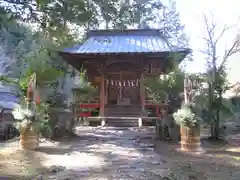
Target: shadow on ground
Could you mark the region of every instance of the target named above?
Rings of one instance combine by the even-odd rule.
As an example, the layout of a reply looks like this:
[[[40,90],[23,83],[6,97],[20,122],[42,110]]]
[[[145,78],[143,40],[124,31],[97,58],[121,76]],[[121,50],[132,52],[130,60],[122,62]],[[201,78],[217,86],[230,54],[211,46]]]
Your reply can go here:
[[[13,180],[22,179],[31,179],[32,176],[35,176],[42,172],[46,171],[47,170],[43,165],[42,167],[41,161],[43,161],[45,157],[40,153],[35,152],[26,150],[21,150],[13,148],[6,148],[1,150],[0,155],[0,179],[9,179]]]
[[[180,143],[169,143],[156,141],[156,152],[162,156],[162,158],[166,160],[173,171],[180,176],[185,173],[189,180],[198,178],[200,180],[219,180],[232,179],[230,180],[240,179],[239,169],[240,167],[240,159],[235,157],[239,157],[239,153],[225,151],[226,147],[218,146],[216,145],[212,146],[204,144],[203,148],[205,152],[201,154],[192,154],[176,151],[180,147]]]
[[[85,128],[77,131],[78,136],[72,138],[68,138],[61,140],[58,146],[54,147],[40,146],[37,151],[45,154],[48,156],[53,157],[51,164],[59,166],[64,166],[68,167],[64,171],[56,172],[45,173],[44,177],[46,180],[47,176],[55,176],[67,178],[83,178],[90,177],[113,179],[116,174],[119,174],[118,170],[120,169],[122,173],[124,173],[132,178],[136,175],[135,179],[139,177],[139,172],[144,177],[148,178],[154,175],[147,171],[138,172],[141,166],[144,170],[150,162],[149,168],[150,168],[152,161],[157,161],[156,156],[149,162],[147,156],[153,156],[153,150],[152,146],[150,147],[143,143],[153,138],[153,134],[138,128],[131,129],[123,128],[112,128],[108,127],[99,129],[93,128],[86,130]],[[136,170],[136,164],[138,168]],[[135,174],[132,172],[136,171]],[[160,165],[160,158],[159,163]]]

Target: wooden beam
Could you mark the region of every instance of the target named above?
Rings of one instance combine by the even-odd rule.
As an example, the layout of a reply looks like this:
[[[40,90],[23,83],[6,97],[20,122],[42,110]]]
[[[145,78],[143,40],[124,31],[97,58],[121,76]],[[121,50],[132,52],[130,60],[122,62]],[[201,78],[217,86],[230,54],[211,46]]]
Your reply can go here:
[[[145,103],[144,105],[145,101],[145,91],[144,82],[144,78],[143,74],[141,74],[140,81],[140,90],[141,104],[141,108],[143,112],[145,109]]]
[[[102,76],[100,90],[100,116],[104,116],[105,112],[105,79],[103,74]],[[101,125],[104,126],[105,126],[105,121],[103,118],[102,121]]]

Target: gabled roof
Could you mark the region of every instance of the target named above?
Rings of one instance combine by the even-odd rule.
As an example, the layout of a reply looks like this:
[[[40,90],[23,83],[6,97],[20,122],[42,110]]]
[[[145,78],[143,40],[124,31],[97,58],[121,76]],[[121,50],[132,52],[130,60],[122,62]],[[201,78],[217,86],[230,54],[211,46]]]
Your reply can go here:
[[[164,39],[159,30],[155,29],[132,29],[130,30],[99,30],[89,31],[87,34],[87,39],[82,44],[78,44],[73,47],[64,49],[62,53],[79,54],[110,54],[131,53],[148,53],[171,52],[184,52],[189,50],[187,49],[180,49],[174,48],[169,46],[166,40]]]

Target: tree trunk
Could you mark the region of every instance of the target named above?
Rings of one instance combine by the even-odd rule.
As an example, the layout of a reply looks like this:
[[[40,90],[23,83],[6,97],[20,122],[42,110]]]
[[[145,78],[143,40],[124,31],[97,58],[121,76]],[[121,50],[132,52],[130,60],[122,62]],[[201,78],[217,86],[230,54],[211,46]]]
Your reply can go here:
[[[215,128],[216,130],[215,126],[215,122],[212,122],[211,125],[211,133],[210,138],[215,139],[216,139]]]
[[[215,133],[215,137],[213,138],[218,139],[220,138],[219,126],[220,122],[220,108],[222,104],[222,91],[219,87],[220,91],[219,89],[219,98],[217,99],[218,103],[217,101],[218,105],[218,108],[216,114],[215,129],[214,128]]]
[[[215,130],[214,128],[215,132],[215,139],[219,139],[219,120],[220,116],[219,115],[220,113],[219,108],[217,111],[215,125]]]
[[[214,90],[216,90],[218,94],[217,93],[218,97],[214,99],[214,101],[216,112],[215,116],[213,117],[213,121],[211,125],[211,137],[212,139],[216,139],[216,140],[220,138],[219,126],[220,122],[220,110],[222,103],[222,89],[220,84],[217,80],[216,78],[215,83],[216,83],[215,86]],[[213,100],[212,101],[213,103]]]
[[[212,138],[215,137],[215,118],[213,114],[212,108],[213,100],[213,87],[211,82],[207,83],[209,84],[208,95],[209,93],[209,108],[208,113],[209,111],[209,117],[211,122],[210,133],[212,135],[210,135]]]

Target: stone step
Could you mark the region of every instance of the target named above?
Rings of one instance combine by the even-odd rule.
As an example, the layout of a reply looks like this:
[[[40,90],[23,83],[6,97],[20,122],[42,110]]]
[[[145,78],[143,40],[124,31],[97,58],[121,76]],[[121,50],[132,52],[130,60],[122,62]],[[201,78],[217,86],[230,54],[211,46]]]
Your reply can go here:
[[[109,122],[108,121],[107,126],[120,127],[138,127],[138,122],[137,121],[129,122],[121,122],[116,121],[112,122]]]
[[[108,113],[104,113],[109,116],[113,116],[118,115],[116,116],[121,116],[125,117],[131,115],[131,117],[134,116],[138,116],[142,113],[138,112],[110,112]]]
[[[132,110],[124,111],[113,111],[115,110],[111,111],[107,110],[109,111],[105,111],[105,113],[112,114],[117,114],[115,113],[124,114],[136,114],[142,112],[140,110],[136,111],[130,111]]]
[[[135,108],[127,107],[125,108],[104,108],[107,110],[118,110],[122,111],[129,110],[141,110],[141,108]]]
[[[107,125],[107,126],[122,127],[137,127],[138,125],[138,119],[123,119],[125,120],[119,119],[108,119],[106,123]]]
[[[135,109],[131,108],[121,109],[116,108],[108,109],[106,107],[105,111],[108,112],[139,112],[142,110],[140,109]]]
[[[136,119],[117,119],[117,118],[112,119],[108,119],[106,124],[109,126],[122,127],[138,127],[138,118],[141,114],[141,110],[140,106],[109,106],[111,107],[106,107],[105,111],[105,115],[111,117],[136,117]]]
[[[139,111],[142,109],[138,107],[112,107],[110,108],[105,108],[105,110],[116,111]]]
[[[122,116],[130,115],[139,116],[141,113],[141,111],[105,111],[105,114],[110,115],[121,115],[119,116],[123,115]]]

